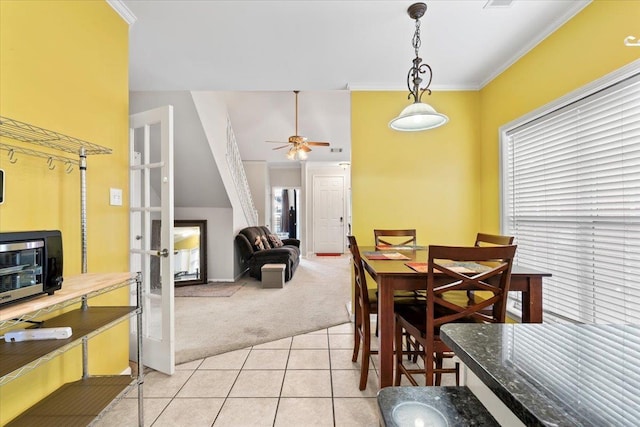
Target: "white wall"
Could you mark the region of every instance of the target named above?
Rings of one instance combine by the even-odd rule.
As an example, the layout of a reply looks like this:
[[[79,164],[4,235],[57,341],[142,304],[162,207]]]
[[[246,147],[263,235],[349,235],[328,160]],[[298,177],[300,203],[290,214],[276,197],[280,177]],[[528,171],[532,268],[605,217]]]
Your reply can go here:
[[[227,127],[227,109],[223,98],[219,93],[207,91],[208,92],[191,92],[194,102],[215,161],[232,207],[231,212],[232,217],[227,226],[230,232],[229,239],[219,243],[226,246],[228,254],[233,257],[228,263],[233,266],[234,273],[233,278],[237,277],[242,273],[238,261],[239,257],[235,246],[234,239],[239,230],[248,226],[248,222],[244,214],[232,175],[226,161]]]
[[[233,213],[231,208],[219,208],[197,207],[180,208],[176,207],[174,213],[175,219],[188,220],[207,220],[207,281],[224,282],[233,281],[236,276],[236,268],[234,267],[237,262],[235,258],[234,242],[235,234],[231,226],[233,217]]]
[[[174,113],[174,205],[182,207],[195,206],[204,206],[222,208],[231,206],[217,167],[215,165],[212,153],[207,140],[190,92],[186,91],[156,91],[152,92],[130,92],[130,113],[136,113],[172,104]],[[153,158],[157,158],[160,154],[152,149]],[[194,185],[194,183],[206,183],[206,185]]]
[[[232,175],[226,162],[227,124],[227,109],[223,98],[219,93],[208,91],[195,91],[191,92],[194,102],[197,111],[210,147],[233,209],[233,231],[236,232],[249,225],[245,217]]]
[[[295,166],[286,167],[280,166],[271,166],[269,169],[269,178],[271,187],[294,188],[298,188],[302,187],[302,179],[301,181],[302,173],[300,164],[295,164]]]

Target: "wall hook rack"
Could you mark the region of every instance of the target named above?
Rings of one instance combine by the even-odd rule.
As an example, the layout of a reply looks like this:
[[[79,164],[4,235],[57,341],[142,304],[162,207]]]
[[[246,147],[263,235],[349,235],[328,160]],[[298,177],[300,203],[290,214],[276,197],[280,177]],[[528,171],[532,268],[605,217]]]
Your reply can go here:
[[[17,154],[23,154],[46,159],[49,170],[55,168],[54,162],[60,162],[66,164],[78,164],[78,160],[73,159],[63,156],[56,155],[38,151],[23,147],[15,146],[1,142],[0,143],[0,150],[5,150],[8,152],[9,162],[15,164],[18,159]]]
[[[75,165],[79,166],[80,178],[80,210],[82,269],[82,273],[87,273],[87,254],[86,203],[86,156],[96,154],[112,154],[111,149],[83,140],[3,116],[0,116],[0,137],[4,137],[0,145],[0,149],[9,151],[9,162],[14,163],[18,160],[14,157],[16,153],[24,154],[41,158],[45,158],[49,169],[54,169],[56,161],[64,164],[66,174],[70,173]],[[71,158],[51,153],[56,151],[78,155],[76,160]],[[45,151],[29,148],[22,144],[29,144],[44,147]],[[9,140],[19,142],[18,145],[5,143]]]

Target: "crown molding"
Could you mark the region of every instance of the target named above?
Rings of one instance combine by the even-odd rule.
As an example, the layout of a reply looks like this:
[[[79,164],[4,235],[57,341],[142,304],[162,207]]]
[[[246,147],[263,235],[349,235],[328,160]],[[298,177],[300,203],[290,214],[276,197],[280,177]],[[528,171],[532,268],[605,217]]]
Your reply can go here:
[[[364,91],[397,91],[408,92],[408,89],[406,85],[395,85],[371,83],[356,83],[354,84],[347,84],[346,89],[351,92]],[[482,88],[478,85],[433,85],[429,87],[433,92],[451,91],[476,91]]]
[[[137,17],[133,13],[124,3],[122,0],[105,0],[122,18],[126,23],[130,26],[137,21]]]
[[[506,61],[501,67],[499,67],[492,73],[479,85],[479,89],[483,88],[507,69],[518,61],[545,39],[558,29],[564,25],[592,2],[592,0],[583,0],[579,1],[576,1],[571,9],[564,14],[560,16],[555,20],[547,25],[545,29],[539,33],[536,37],[531,39],[529,43],[525,44],[511,59]]]

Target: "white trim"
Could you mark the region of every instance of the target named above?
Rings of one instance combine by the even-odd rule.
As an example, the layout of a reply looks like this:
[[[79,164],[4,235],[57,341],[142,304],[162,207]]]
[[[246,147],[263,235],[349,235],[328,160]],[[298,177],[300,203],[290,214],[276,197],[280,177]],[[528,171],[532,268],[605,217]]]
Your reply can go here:
[[[499,67],[482,82],[480,84],[480,89],[487,85],[494,79],[518,61],[545,39],[558,29],[564,25],[587,6],[593,1],[591,0],[583,0],[579,1],[575,1],[572,8],[552,22],[542,31],[539,32],[536,37],[532,38],[529,43],[525,44],[511,59],[506,61],[503,65]]]
[[[123,0],[105,0],[122,18],[128,25],[131,25],[137,21],[137,18],[129,8],[124,4]]]
[[[352,92],[359,91],[400,91],[407,92],[409,91],[406,84],[393,85],[381,83],[356,83],[352,84],[348,83],[346,89]],[[448,91],[476,91],[481,89],[481,86],[477,85],[433,85],[429,87],[433,92]]]

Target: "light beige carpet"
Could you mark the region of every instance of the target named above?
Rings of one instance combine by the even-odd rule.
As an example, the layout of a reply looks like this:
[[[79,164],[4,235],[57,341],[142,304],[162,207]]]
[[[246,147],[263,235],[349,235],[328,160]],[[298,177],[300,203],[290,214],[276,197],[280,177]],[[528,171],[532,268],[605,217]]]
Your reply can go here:
[[[246,283],[229,298],[203,297],[196,298],[175,297],[175,310],[176,364],[182,363],[225,352],[337,325],[349,321],[346,305],[351,299],[351,278],[350,257],[314,257],[301,259],[293,278],[280,289],[262,289],[260,282],[245,275],[240,281]]]
[[[230,297],[242,287],[246,282],[246,280],[240,280],[236,282],[211,282],[204,284],[181,286],[175,286],[174,293],[175,297]]]

